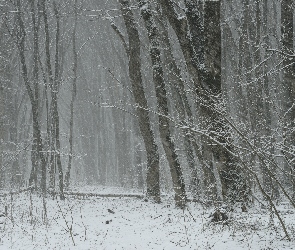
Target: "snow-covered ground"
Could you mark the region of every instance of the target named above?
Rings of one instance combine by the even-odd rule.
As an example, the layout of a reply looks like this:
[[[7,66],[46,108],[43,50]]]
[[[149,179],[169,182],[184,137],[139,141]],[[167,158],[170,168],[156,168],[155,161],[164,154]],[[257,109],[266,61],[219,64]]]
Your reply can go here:
[[[228,225],[209,223],[212,209],[206,209],[195,203],[190,203],[187,209],[183,210],[176,209],[170,199],[164,199],[161,204],[153,204],[137,198],[100,198],[96,197],[82,198],[67,197],[66,201],[47,199],[46,203],[47,211],[47,223],[44,222],[44,209],[42,198],[32,194],[31,200],[29,192],[18,195],[13,195],[13,201],[9,195],[1,199],[1,209],[5,210],[6,204],[8,217],[0,217],[0,249],[39,249],[107,249],[124,249],[128,250],[137,249],[145,250],[154,249],[164,250],[189,249],[234,249],[295,249],[295,241],[288,243],[275,217],[274,226],[269,226],[269,215],[266,210],[251,208],[248,213],[243,213],[238,209],[230,214]],[[282,204],[279,209],[294,240],[295,236],[295,212],[286,204]],[[96,191],[88,188],[82,191]],[[114,189],[108,189],[109,192],[114,192]],[[103,193],[108,193],[105,189]],[[116,193],[120,193],[118,189]]]

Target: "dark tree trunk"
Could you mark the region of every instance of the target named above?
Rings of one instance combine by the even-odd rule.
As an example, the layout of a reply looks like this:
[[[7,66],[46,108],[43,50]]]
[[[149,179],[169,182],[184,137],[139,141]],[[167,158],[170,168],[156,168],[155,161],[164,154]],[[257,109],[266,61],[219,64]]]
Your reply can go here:
[[[4,146],[3,146],[5,130],[4,129],[4,111],[5,107],[4,96],[4,87],[2,81],[0,83],[0,188],[1,190],[4,186],[4,173],[3,168],[3,152]]]
[[[60,140],[60,133],[59,131],[60,127],[59,123],[58,102],[58,97],[60,77],[61,68],[60,61],[60,50],[59,52],[60,44],[60,19],[59,12],[57,8],[55,1],[54,4],[54,10],[56,21],[56,37],[55,44],[56,42],[55,48],[56,46],[55,57],[55,73],[51,96],[52,94],[52,123],[55,130],[55,138],[52,139],[55,141],[55,154],[58,171],[59,181],[60,199],[63,200],[65,199],[64,194],[63,174],[63,170],[61,161],[60,156],[61,151]]]
[[[281,27],[284,58],[283,64],[284,68],[284,81],[283,81],[285,93],[286,102],[285,113],[285,133],[284,143],[287,149],[286,151],[288,152],[290,147],[294,147],[295,135],[294,129],[295,123],[295,71],[295,60],[294,56],[287,56],[294,54],[294,22],[293,20],[295,4],[293,0],[282,0],[281,5],[281,13],[282,23]],[[290,163],[293,161],[294,156],[286,153],[287,163],[285,167],[285,170],[290,173],[290,178],[286,181],[289,185],[291,184],[293,192],[293,198],[295,201],[295,176],[294,178],[295,171],[294,164]]]
[[[174,105],[178,115],[178,119],[182,125],[187,126],[192,126],[193,117],[190,105],[187,98],[185,88],[185,83],[181,75],[181,71],[177,64],[175,59],[173,55],[172,47],[169,38],[166,17],[162,15],[161,10],[158,9],[158,13],[159,17],[158,23],[160,34],[161,39],[164,47],[164,60],[168,77],[167,76],[168,83],[170,86],[174,103]],[[200,194],[199,185],[199,179],[196,166],[193,143],[194,137],[186,130],[183,131],[184,148],[187,160],[191,173],[190,188],[193,195],[194,199],[198,198]]]
[[[199,108],[201,128],[207,130],[207,134],[202,137],[202,146],[203,158],[208,169],[204,168],[205,172],[205,186],[213,185],[212,194],[214,199],[217,196],[215,179],[213,171],[214,163],[219,171],[222,184],[222,189],[223,197],[234,197],[233,193],[241,192],[237,189],[242,177],[238,171],[238,167],[224,148],[230,146],[229,136],[224,117],[225,113],[220,106],[222,102],[221,95],[221,41],[220,18],[220,1],[206,1],[205,3],[201,1],[186,1],[187,7],[187,18],[183,18],[179,19],[171,0],[161,0],[161,6],[177,36],[183,53],[188,71],[194,84],[198,108]],[[219,142],[217,146],[209,137],[212,137]],[[204,54],[202,57],[202,44],[204,44]],[[204,60],[204,65],[201,64]]]
[[[168,103],[165,84],[164,80],[162,64],[161,57],[160,47],[159,43],[160,37],[159,31],[154,21],[150,7],[147,1],[142,0],[138,2],[140,3],[141,13],[144,20],[145,24],[147,30],[150,43],[150,55],[152,63],[153,73],[153,80],[155,85],[156,95],[158,105],[159,129],[163,147],[169,164],[172,178],[173,186],[175,194],[175,202],[178,207],[184,207],[186,203],[185,183],[184,182],[181,168],[175,149],[175,145],[172,139],[168,115]]]
[[[40,159],[41,167],[41,189],[44,196],[46,193],[46,160],[43,151],[43,144],[41,134],[41,130],[39,122],[39,98],[38,75],[38,58],[39,54],[38,41],[38,24],[36,20],[36,16],[39,16],[35,12],[34,2],[32,2],[31,10],[33,25],[33,35],[34,39],[33,44],[33,55],[34,59],[33,72],[33,89],[31,86],[29,80],[27,67],[25,55],[25,41],[26,35],[23,20],[21,14],[21,4],[20,0],[18,0],[17,3],[18,12],[17,16],[17,20],[19,27],[19,34],[20,34],[17,38],[17,44],[19,52],[22,69],[22,74],[27,91],[31,102],[33,118],[33,142],[32,146],[33,156],[33,161],[32,163],[33,167],[30,180],[30,184],[37,179],[37,163]]]
[[[54,191],[55,183],[55,161],[56,163],[55,154],[55,145],[54,141],[55,135],[55,126],[53,120],[53,104],[51,101],[50,109],[49,111],[48,103],[48,99],[47,101],[47,127],[48,139],[50,151],[49,156],[49,188],[53,191]],[[50,44],[49,26],[48,22],[48,18],[46,8],[46,4],[45,0],[41,0],[41,8],[44,22],[45,42],[45,48],[46,68],[46,72],[48,76],[49,82],[49,87],[52,93],[52,91],[54,83],[54,79],[53,74],[51,63]],[[52,100],[52,95],[51,98]]]
[[[145,96],[144,89],[142,83],[141,67],[140,48],[140,42],[139,35],[133,15],[129,5],[129,1],[125,0],[119,0],[120,5],[128,35],[129,39],[129,50],[128,54],[129,58],[129,76],[131,81],[133,93],[136,105],[137,106],[136,111],[138,118],[140,130],[142,136],[144,141],[145,147],[147,154],[147,175],[146,179],[147,185],[147,196],[151,198],[157,202],[160,202],[160,194],[159,171],[159,157],[158,148],[155,141],[155,137],[153,132],[151,126],[148,109],[147,101]]]
[[[77,0],[75,0],[74,6],[75,14],[74,28],[72,37],[73,49],[73,61],[74,59],[73,66],[73,75],[74,73],[73,80],[72,93],[72,97],[70,105],[70,125],[69,144],[69,148],[70,146],[69,153],[68,165],[67,170],[65,176],[65,188],[69,188],[70,179],[70,175],[72,166],[73,150],[73,139],[74,119],[74,103],[76,98],[77,92],[77,56],[78,58],[76,47],[76,38],[77,18]]]
[[[195,61],[200,73],[204,73],[205,68],[204,45],[205,47],[204,26],[204,13],[205,15],[204,9],[205,1],[201,0],[185,0],[187,22],[189,26],[189,30],[191,35],[190,38],[192,46],[194,50],[194,61]]]

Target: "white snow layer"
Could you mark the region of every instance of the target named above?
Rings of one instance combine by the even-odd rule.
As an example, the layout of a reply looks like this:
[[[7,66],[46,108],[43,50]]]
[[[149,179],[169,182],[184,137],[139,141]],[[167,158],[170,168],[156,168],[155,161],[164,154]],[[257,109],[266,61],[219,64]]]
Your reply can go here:
[[[285,239],[278,221],[274,218],[274,225],[269,224],[269,211],[252,207],[247,213],[243,213],[237,208],[231,213],[229,222],[217,224],[209,223],[212,209],[209,210],[195,203],[190,203],[185,210],[176,209],[171,199],[164,199],[161,204],[155,204],[135,198],[87,198],[67,197],[65,201],[47,199],[47,223],[44,222],[44,210],[42,199],[36,195],[32,195],[32,200],[28,192],[11,197],[1,198],[1,209],[5,210],[6,205],[8,215],[0,218],[0,249],[39,249],[84,249],[129,250],[138,249],[142,250],[157,249],[161,250],[194,249],[216,249],[221,250],[230,249],[234,250],[243,249],[295,249],[294,241],[290,242]],[[285,221],[288,229],[294,240],[295,226],[294,210],[286,204],[279,206],[279,210]],[[96,189],[92,188],[92,192]]]

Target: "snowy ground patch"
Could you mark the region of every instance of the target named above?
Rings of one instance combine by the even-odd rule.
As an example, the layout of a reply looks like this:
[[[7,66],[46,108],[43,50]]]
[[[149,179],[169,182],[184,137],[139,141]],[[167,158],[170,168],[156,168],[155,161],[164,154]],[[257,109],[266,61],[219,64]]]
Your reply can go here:
[[[117,250],[148,249],[170,250],[179,249],[269,249],[295,249],[295,244],[284,239],[283,233],[276,218],[272,227],[269,223],[269,215],[266,210],[252,208],[246,214],[239,211],[232,212],[227,223],[209,223],[212,209],[206,209],[195,203],[190,203],[187,209],[183,210],[176,209],[170,199],[165,200],[160,204],[154,204],[135,198],[100,198],[96,197],[86,198],[68,197],[65,201],[46,199],[47,220],[44,220],[44,208],[42,198],[28,193],[24,193],[11,197],[2,198],[2,208],[4,213],[7,206],[6,216],[0,218],[0,249],[95,249]],[[295,226],[294,211],[284,203],[279,209],[294,240]]]

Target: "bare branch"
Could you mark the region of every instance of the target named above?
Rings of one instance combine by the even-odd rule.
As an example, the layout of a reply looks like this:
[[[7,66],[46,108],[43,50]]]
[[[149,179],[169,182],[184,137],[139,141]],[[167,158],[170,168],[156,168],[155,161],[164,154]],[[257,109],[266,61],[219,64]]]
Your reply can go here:
[[[127,56],[129,57],[130,52],[129,51],[129,47],[127,43],[123,34],[117,26],[113,21],[112,19],[111,21],[111,26],[117,35],[118,35],[122,42],[126,52]]]

